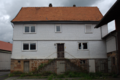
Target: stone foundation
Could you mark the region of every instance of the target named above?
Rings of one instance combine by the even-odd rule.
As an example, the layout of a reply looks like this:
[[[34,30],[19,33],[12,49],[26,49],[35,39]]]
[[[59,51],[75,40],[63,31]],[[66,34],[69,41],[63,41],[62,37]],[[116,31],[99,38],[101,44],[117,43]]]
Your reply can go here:
[[[20,60],[12,59],[11,62],[11,72],[18,71],[24,72],[24,61],[29,61],[29,71],[32,71],[36,69],[37,67],[38,69],[38,66],[42,63],[48,63],[48,60],[47,59],[45,60],[46,59],[42,60],[44,59],[36,60],[38,59],[34,60],[30,59],[32,60]]]
[[[57,71],[57,61],[61,61],[59,60],[64,61],[65,61],[65,71],[88,71],[89,73],[89,59],[68,59],[70,60],[66,59],[55,59],[54,61],[50,63],[46,66],[40,71],[39,72],[49,71],[52,72],[56,73]],[[46,63],[47,64],[48,63],[50,59],[36,59],[22,60],[12,59],[11,62],[11,72],[18,71],[24,72],[24,62],[27,61],[29,62],[29,72],[34,71],[37,67],[38,69],[38,66],[42,63]],[[95,61],[95,65],[96,71],[98,71],[102,70],[102,73],[103,72],[107,72],[107,70],[105,70],[107,67],[107,63],[106,59],[94,59]],[[105,66],[103,69],[99,68],[101,67],[101,65]],[[101,63],[102,60],[102,64],[97,64],[100,63]],[[82,68],[82,70],[79,69]],[[104,62],[104,65],[103,64]],[[103,70],[104,69],[104,71]]]

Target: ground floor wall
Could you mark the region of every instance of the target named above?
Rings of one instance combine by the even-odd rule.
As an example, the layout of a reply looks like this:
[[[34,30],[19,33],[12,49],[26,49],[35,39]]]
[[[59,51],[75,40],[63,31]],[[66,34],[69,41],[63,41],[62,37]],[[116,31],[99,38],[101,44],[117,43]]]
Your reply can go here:
[[[57,58],[57,51],[58,45],[57,47],[58,42],[60,44],[64,44],[64,48],[63,46],[64,52],[64,58],[72,59],[75,58],[82,58],[80,59],[84,58],[82,59],[86,58],[89,59],[87,58],[91,59],[96,58],[107,58],[106,52],[106,48],[105,43],[103,40],[85,40],[71,41],[73,40],[69,41],[71,40],[67,41],[32,41],[34,40],[28,41],[24,41],[24,40],[22,41],[13,41],[13,48],[12,55],[12,59],[50,59]],[[23,43],[36,43],[36,50],[23,50]],[[81,50],[79,45],[80,44],[82,45],[81,47],[83,47],[83,42],[84,43],[88,44],[86,45],[86,49],[81,48]]]
[[[0,70],[10,70],[11,57],[11,53],[6,53],[0,52]]]
[[[64,69],[65,67],[64,71],[62,68],[63,72],[66,71],[78,71],[83,72],[81,71],[94,72],[99,72],[97,71],[102,72],[108,72],[106,71],[107,67],[106,65],[107,63],[107,59],[56,59],[54,62],[50,63],[44,68],[40,71],[47,71],[54,72],[56,73],[61,71],[61,69],[58,69],[58,67],[61,68],[64,66],[65,66]],[[38,69],[39,66],[43,63],[47,64],[50,60],[53,60],[51,59],[12,59],[11,62],[11,72],[17,71],[26,72],[27,69],[29,71],[27,72],[35,71],[33,70]],[[61,66],[62,67],[57,66],[59,65],[59,61],[61,61],[60,64],[66,64]],[[102,63],[99,62],[103,61],[102,62]],[[27,64],[27,68],[26,66]]]
[[[112,51],[114,52],[107,53],[108,59],[108,72],[112,72],[117,73],[118,71],[118,67],[117,63],[118,65],[117,60],[117,55],[116,51]]]

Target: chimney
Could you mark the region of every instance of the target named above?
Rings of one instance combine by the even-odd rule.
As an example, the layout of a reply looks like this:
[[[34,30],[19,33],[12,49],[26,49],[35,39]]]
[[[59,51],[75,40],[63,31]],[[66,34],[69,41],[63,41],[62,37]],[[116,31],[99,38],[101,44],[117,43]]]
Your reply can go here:
[[[75,3],[73,6],[74,7],[76,7]]]
[[[49,7],[52,7],[52,4],[50,2]]]

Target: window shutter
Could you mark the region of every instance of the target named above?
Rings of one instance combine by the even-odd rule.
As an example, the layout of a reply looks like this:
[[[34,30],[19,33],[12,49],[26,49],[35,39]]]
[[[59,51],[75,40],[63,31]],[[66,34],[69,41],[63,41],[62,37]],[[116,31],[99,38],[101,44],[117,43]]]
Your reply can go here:
[[[92,33],[92,30],[91,25],[86,25],[86,33]]]

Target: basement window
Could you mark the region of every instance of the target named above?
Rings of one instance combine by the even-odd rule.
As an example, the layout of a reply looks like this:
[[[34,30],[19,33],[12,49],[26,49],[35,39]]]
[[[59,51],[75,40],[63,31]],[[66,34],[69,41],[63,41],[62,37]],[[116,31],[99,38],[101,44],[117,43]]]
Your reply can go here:
[[[80,60],[80,64],[85,64],[87,62],[84,60]]]
[[[86,42],[82,42],[78,44],[78,49],[84,49],[82,50],[88,49],[88,43]]]
[[[20,61],[17,62],[20,63]]]

